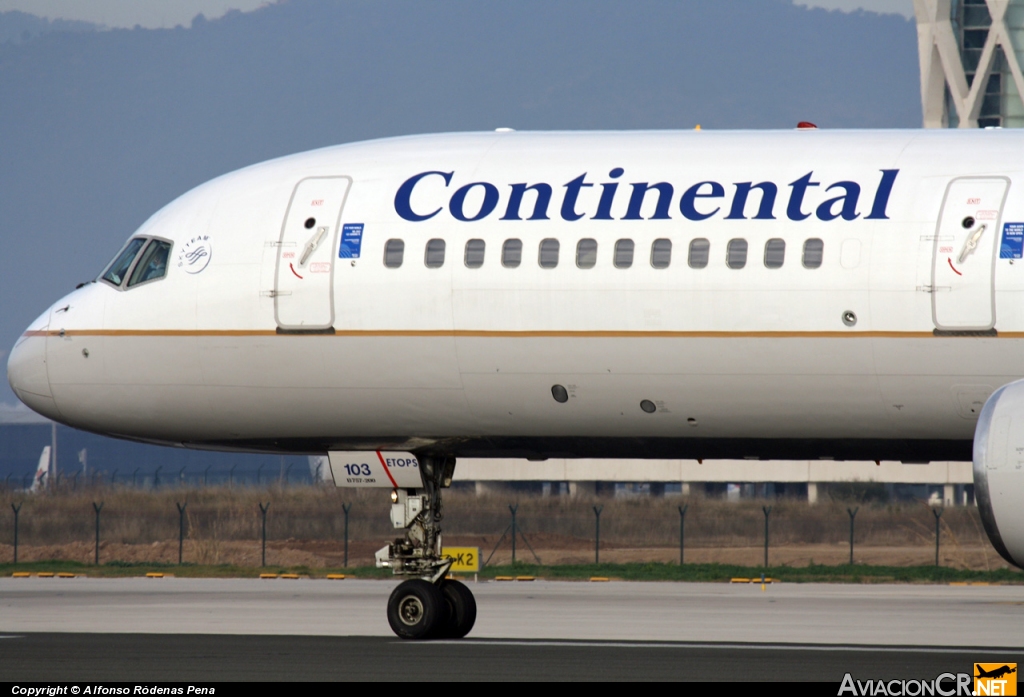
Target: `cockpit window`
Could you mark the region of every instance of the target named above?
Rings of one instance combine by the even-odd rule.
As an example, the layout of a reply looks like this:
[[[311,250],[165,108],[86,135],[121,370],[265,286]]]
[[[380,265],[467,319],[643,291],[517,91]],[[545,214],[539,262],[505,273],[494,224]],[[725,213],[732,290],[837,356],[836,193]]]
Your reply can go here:
[[[141,255],[133,270],[127,287],[130,288],[139,284],[162,278],[166,275],[167,264],[171,247],[170,243],[162,240],[152,239]]]
[[[135,258],[140,250],[147,241],[143,238],[133,238],[128,243],[123,250],[110,265],[105,273],[103,274],[102,279],[116,286],[120,286],[129,270]]]

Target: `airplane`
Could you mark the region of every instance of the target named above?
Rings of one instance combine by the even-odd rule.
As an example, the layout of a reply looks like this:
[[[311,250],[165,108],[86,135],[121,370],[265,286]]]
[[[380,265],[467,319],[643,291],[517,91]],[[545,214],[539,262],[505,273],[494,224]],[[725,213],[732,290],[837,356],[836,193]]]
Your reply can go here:
[[[1004,665],[991,671],[987,671],[978,666],[977,668],[978,674],[974,676],[977,678],[1001,678],[1006,675],[1011,674],[1016,672],[1016,668],[1012,668],[1008,665]]]
[[[45,488],[49,483],[49,478],[51,463],[51,446],[48,445],[43,447],[41,453],[32,483],[29,489],[29,493],[37,493]]]
[[[174,200],[143,223],[95,280],[81,285],[46,309],[21,335],[8,358],[8,382],[26,405],[59,423],[116,437],[181,447],[323,456],[337,485],[388,488],[393,526],[404,533],[377,553],[376,563],[405,578],[388,601],[389,624],[402,638],[463,637],[475,622],[476,604],[467,586],[448,578],[441,545],[442,497],[459,457],[561,457],[974,460],[975,492],[987,534],[1005,560],[1024,567],[1024,196],[1023,131],[1006,130],[835,130],[802,126],[778,131],[490,132],[410,136],[334,146],[257,164],[212,180]]]

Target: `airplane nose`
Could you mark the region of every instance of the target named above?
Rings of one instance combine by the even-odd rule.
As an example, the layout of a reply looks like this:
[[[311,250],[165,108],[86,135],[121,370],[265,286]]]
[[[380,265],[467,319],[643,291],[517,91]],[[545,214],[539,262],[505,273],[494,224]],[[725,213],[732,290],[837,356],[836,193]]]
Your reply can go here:
[[[49,418],[58,418],[58,412],[50,388],[46,362],[46,336],[47,326],[39,327],[40,322],[36,321],[18,340],[12,350],[8,360],[7,369],[8,380],[17,397],[33,410]]]

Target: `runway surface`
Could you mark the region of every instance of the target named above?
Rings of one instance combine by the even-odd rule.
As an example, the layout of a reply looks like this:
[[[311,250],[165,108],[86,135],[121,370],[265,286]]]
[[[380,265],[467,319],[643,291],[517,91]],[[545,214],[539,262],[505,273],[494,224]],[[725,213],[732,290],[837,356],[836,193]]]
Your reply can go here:
[[[949,649],[882,649],[866,647],[831,647],[686,644],[682,643],[525,641],[519,640],[466,640],[458,642],[408,642],[382,637],[330,637],[121,634],[26,634],[0,639],[0,675],[5,681],[84,682],[208,681],[393,680],[574,680],[824,681],[839,684],[847,671],[858,679],[933,679],[942,673],[971,673],[975,661],[1017,661],[1018,655],[1001,651]]]
[[[974,661],[1016,661],[1024,658],[1024,586],[965,587],[901,585],[781,584],[762,590],[759,585],[611,582],[469,583],[479,606],[478,622],[468,641],[414,643],[395,640],[385,620],[385,606],[394,581],[250,579],[30,579],[0,579],[0,636],[0,675],[9,680],[86,680],[378,679],[408,669],[426,679],[531,679],[840,680],[846,671],[862,678],[931,678],[942,672],[969,672]]]

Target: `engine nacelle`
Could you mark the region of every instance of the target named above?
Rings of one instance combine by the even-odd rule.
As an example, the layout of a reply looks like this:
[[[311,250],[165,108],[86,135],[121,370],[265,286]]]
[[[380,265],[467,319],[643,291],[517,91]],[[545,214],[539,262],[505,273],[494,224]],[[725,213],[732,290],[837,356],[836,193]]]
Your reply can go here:
[[[985,529],[995,549],[1011,564],[1024,568],[1024,380],[1019,380],[1001,387],[990,396],[982,409],[976,429],[973,448],[973,472],[976,500]]]

